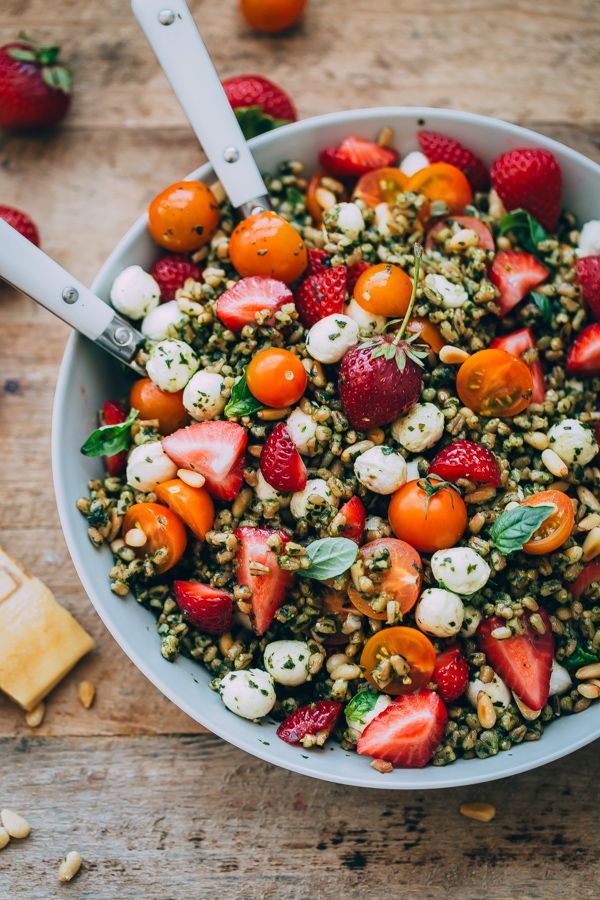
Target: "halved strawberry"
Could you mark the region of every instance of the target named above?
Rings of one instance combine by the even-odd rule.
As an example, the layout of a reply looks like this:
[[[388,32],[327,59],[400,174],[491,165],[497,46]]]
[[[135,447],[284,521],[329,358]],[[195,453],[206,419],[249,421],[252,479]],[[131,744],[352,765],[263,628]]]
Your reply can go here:
[[[345,523],[339,535],[354,541],[360,545],[362,542],[366,521],[366,512],[363,504],[358,496],[353,496],[350,500],[345,503],[340,510],[338,515],[345,519]]]
[[[377,168],[395,166],[399,158],[398,152],[393,148],[381,146],[373,141],[354,136],[348,136],[336,147],[329,147],[322,150],[319,155],[319,160],[324,169],[330,174],[340,178],[359,177],[369,171]]]
[[[307,482],[307,472],[306,467],[284,423],[279,423],[268,436],[262,448],[260,459],[260,468],[264,478],[272,487],[281,492],[286,493],[304,490]]]
[[[207,421],[193,424],[178,430],[163,439],[162,444],[164,451],[179,467],[197,471],[205,477],[207,490],[214,496],[223,500],[232,500],[242,487],[244,456],[247,440],[247,432],[241,425],[226,421]]]
[[[600,256],[587,256],[577,260],[576,267],[584,298],[586,301],[596,320],[600,321]]]
[[[347,288],[350,298],[353,294],[354,288],[360,276],[366,269],[370,268],[373,264],[363,260],[359,260],[351,265],[348,269],[347,282]]]
[[[268,310],[271,314],[265,323],[273,326],[274,322],[273,314],[285,304],[294,302],[293,294],[285,283],[276,279],[262,276],[250,276],[240,280],[222,294],[217,300],[216,309],[217,316],[226,327],[235,332],[239,332],[246,324],[256,324],[256,314]]]
[[[390,762],[396,767],[407,767],[412,768],[423,767],[428,763],[441,740],[447,720],[447,710],[441,698],[433,691],[423,688],[414,693],[401,695],[388,706],[367,725],[357,743],[357,753]]]
[[[318,736],[316,743],[320,746],[323,745],[333,729],[340,715],[342,706],[340,702],[328,700],[321,700],[299,708],[286,717],[277,729],[277,736],[288,744],[295,744],[302,743],[307,736]],[[312,746],[315,742],[311,741],[309,745]]]
[[[307,276],[317,274],[330,268],[329,260],[331,259],[330,255],[323,250],[311,248],[312,249],[308,249],[308,263],[306,271]]]
[[[429,466],[427,474],[435,474],[444,480],[453,483],[459,478],[467,478],[473,482],[492,485],[497,488],[500,484],[500,469],[495,456],[489,448],[477,442],[468,440],[459,440],[454,442],[438,452]]]
[[[279,567],[277,557],[266,541],[273,535],[277,533],[285,545],[289,539],[286,534],[268,529],[247,526],[236,529],[235,535],[238,541],[237,558],[237,584],[249,587],[252,592],[251,602],[252,608],[250,616],[255,632],[260,636],[267,630],[293,582],[292,574]],[[269,568],[265,574],[252,574],[251,563],[258,563]]]
[[[583,377],[587,376],[591,377],[600,375],[600,322],[588,325],[578,336],[568,352],[566,365],[569,372]]]
[[[500,308],[500,317],[504,316],[518,303],[523,299],[530,290],[540,284],[549,276],[549,272],[536,257],[529,253],[518,251],[498,251],[490,269],[490,279],[500,292],[499,304]]]
[[[451,703],[463,695],[467,688],[469,679],[469,668],[466,660],[459,647],[455,645],[440,653],[436,659],[433,675],[433,680],[437,683],[438,692],[445,703]]]
[[[528,350],[533,349],[537,346],[534,336],[530,328],[527,327],[503,336],[497,337],[491,342],[490,347],[502,349],[516,357],[520,358],[523,353]],[[545,398],[545,385],[543,371],[539,358],[532,364],[528,364],[533,378],[533,387],[532,402],[537,403],[543,403]]]
[[[208,634],[223,634],[231,630],[232,620],[233,598],[226,592],[196,581],[181,581],[175,580],[173,584],[176,602],[182,613],[185,620],[199,630]]]
[[[297,289],[295,300],[300,320],[305,327],[309,328],[319,320],[329,315],[342,313],[344,303],[347,297],[347,277],[348,271],[346,267],[342,265],[322,270],[304,279]]]
[[[481,159],[465,146],[455,139],[442,134],[420,130],[417,135],[421,149],[430,163],[443,162],[450,164],[461,170],[470,183],[474,191],[483,191],[489,187],[490,177],[487,168]]]
[[[554,645],[551,622],[546,611],[541,608],[535,614],[541,618],[546,630],[542,635],[530,625],[531,612],[526,611],[522,620],[526,632],[503,639],[498,639],[491,636],[494,629],[504,626],[507,622],[496,616],[486,619],[480,623],[476,635],[479,648],[485,653],[488,662],[497,673],[516,694],[533,710],[540,710],[547,701],[549,694],[550,676],[554,652]]]
[[[123,423],[127,417],[127,413],[124,407],[118,401],[103,401],[101,408],[101,420],[103,425],[115,425]],[[104,457],[104,462],[108,475],[113,476],[119,475],[125,471],[127,463],[128,452],[125,450],[113,455]]]
[[[596,582],[600,583],[600,562],[593,561],[586,564],[577,578],[568,588],[576,600],[578,601],[588,586]]]

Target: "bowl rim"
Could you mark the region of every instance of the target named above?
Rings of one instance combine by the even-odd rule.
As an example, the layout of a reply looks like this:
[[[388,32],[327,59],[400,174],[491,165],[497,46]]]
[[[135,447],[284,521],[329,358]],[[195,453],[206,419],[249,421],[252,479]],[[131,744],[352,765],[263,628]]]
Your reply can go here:
[[[229,730],[205,722],[201,711],[183,698],[169,685],[168,680],[146,662],[145,655],[136,649],[132,640],[111,622],[110,613],[87,568],[84,557],[79,551],[75,531],[71,526],[70,503],[62,489],[61,474],[65,464],[61,456],[61,421],[68,403],[70,390],[69,373],[80,348],[87,340],[74,331],[68,337],[59,370],[52,412],[51,452],[54,490],[61,525],[67,546],[80,581],[97,613],[110,634],[131,661],[158,690],[191,718],[225,741],[269,763],[297,773],[329,782],[364,788],[403,790],[421,790],[453,788],[488,782],[515,775],[540,767],[570,754],[600,737],[600,727],[572,731],[573,736],[559,748],[545,751],[543,743],[538,744],[541,752],[534,757],[515,760],[501,772],[486,772],[485,766],[474,765],[456,777],[451,777],[455,766],[428,767],[424,770],[396,769],[393,783],[368,768],[362,772],[361,779],[319,771],[318,755],[305,762],[298,753],[290,760],[275,759],[269,747],[246,739],[234,729]],[[277,143],[281,134],[300,133],[308,127],[324,125],[342,125],[359,116],[364,123],[386,116],[417,119],[433,116],[449,123],[473,124],[477,126],[492,126],[495,130],[559,152],[600,178],[600,165],[560,142],[524,127],[492,117],[464,111],[431,107],[388,106],[345,110],[307,118],[249,140],[251,149]],[[105,274],[122,254],[124,248],[143,232],[146,226],[146,214],[142,213],[123,235],[94,278],[91,289],[96,292]],[[205,180],[215,175],[208,161],[184,177]],[[418,783],[414,775],[420,771],[427,771],[429,775],[427,782]],[[513,751],[502,751],[502,757],[510,757]]]

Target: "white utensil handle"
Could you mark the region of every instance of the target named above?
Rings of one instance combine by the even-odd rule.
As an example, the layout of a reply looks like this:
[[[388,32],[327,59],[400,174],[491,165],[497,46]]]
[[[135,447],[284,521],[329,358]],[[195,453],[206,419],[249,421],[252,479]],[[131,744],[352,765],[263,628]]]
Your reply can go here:
[[[132,9],[225,191],[234,207],[249,210],[249,205],[268,206],[266,187],[229,103],[211,59],[185,0],[132,0]]]

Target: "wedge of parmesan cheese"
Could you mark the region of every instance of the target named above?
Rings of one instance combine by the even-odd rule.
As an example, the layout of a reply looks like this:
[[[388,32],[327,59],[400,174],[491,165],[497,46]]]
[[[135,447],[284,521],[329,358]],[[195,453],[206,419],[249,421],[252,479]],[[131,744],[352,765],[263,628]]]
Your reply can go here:
[[[33,709],[61,680],[82,657],[94,647],[94,641],[66,609],[59,604],[50,590],[37,578],[31,576],[0,548],[0,688],[27,711]]]

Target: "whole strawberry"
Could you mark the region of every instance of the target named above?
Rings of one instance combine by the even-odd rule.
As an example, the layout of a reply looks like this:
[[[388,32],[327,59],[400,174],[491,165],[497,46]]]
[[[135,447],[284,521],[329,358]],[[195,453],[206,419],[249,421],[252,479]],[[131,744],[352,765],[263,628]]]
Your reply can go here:
[[[0,206],[0,217],[26,238],[38,247],[40,244],[40,238],[38,230],[35,224],[27,214],[18,209],[8,206]]]
[[[492,183],[507,210],[525,209],[546,229],[551,232],[555,230],[561,206],[562,186],[562,173],[556,158],[549,150],[534,148],[518,148],[503,154],[494,161],[491,168]]]
[[[442,134],[420,130],[417,135],[422,151],[430,163],[443,162],[450,164],[461,170],[468,180],[474,191],[483,191],[489,187],[490,179],[488,171],[483,161],[470,150],[458,141]]]
[[[309,328],[321,319],[329,315],[342,313],[344,303],[347,297],[348,268],[342,265],[328,268],[322,267],[314,274],[308,276],[302,281],[297,290],[294,298],[300,320],[305,327]]]
[[[161,303],[174,299],[176,291],[184,286],[185,282],[189,277],[198,282],[202,276],[202,269],[184,256],[174,254],[164,256],[157,260],[151,270],[151,274],[159,285],[161,298]]]
[[[28,40],[6,44],[0,48],[0,127],[10,131],[40,129],[56,125],[66,114],[70,106],[72,81],[70,72],[59,60],[60,47],[37,47]]]
[[[588,305],[596,320],[600,322],[600,256],[587,256],[578,259],[576,265],[577,273],[584,297]]]
[[[438,693],[444,702],[451,703],[460,697],[465,691],[468,685],[469,677],[469,668],[465,658],[457,646],[453,646],[439,654],[436,660],[432,679],[437,683]]]
[[[469,440],[459,440],[454,442],[438,452],[429,466],[427,474],[435,474],[446,481],[454,483],[460,478],[466,478],[474,482],[492,485],[497,488],[500,484],[500,470],[496,458],[490,449],[480,443]]]
[[[229,102],[235,112],[241,128],[246,138],[250,138],[296,120],[297,116],[296,110],[289,96],[277,85],[268,79],[257,75],[241,75],[225,79],[222,83]]]

